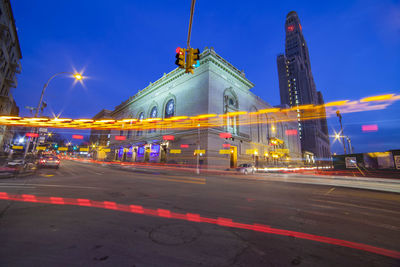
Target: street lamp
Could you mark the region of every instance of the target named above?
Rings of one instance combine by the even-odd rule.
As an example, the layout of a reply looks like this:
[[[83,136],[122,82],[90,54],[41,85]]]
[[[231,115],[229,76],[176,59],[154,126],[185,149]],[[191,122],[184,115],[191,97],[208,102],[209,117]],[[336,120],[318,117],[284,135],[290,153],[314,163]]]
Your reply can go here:
[[[83,79],[83,77],[80,73],[76,72],[59,72],[50,77],[44,85],[41,94],[40,99],[38,105],[36,109],[35,116],[33,117],[37,117],[42,104],[44,93],[49,84],[51,80],[57,76],[64,75],[71,75],[78,81]],[[30,138],[28,138],[24,154],[24,161],[26,156],[29,147],[30,145]],[[33,151],[36,145],[36,141],[34,144]]]
[[[341,133],[343,134],[342,118],[342,114],[341,116],[339,109],[338,111],[337,109],[336,114],[339,119],[340,126],[341,128]],[[344,141],[344,137],[342,135],[342,139],[344,150],[344,154],[347,154],[346,150],[346,146]]]

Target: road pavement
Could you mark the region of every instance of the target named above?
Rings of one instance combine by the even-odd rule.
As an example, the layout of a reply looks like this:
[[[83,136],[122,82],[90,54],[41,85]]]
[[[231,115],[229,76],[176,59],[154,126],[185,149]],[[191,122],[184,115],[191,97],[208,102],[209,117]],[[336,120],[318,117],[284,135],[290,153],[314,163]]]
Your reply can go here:
[[[257,175],[253,176],[205,174],[197,176],[188,172],[160,171],[156,169],[140,170],[123,170],[99,165],[64,160],[59,170],[43,169],[31,177],[0,179],[0,221],[0,266],[297,266],[400,266],[400,194],[384,191],[369,190],[322,184],[288,182],[280,175]]]

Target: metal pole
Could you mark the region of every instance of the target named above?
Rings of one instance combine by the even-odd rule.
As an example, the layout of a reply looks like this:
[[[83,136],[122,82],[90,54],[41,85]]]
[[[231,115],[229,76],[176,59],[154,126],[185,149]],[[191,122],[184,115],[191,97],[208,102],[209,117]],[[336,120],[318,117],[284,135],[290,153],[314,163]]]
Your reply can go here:
[[[37,117],[40,109],[44,94],[45,91],[48,85],[53,78],[59,75],[66,74],[73,74],[71,75],[75,74],[71,72],[59,72],[50,77],[43,87],[38,105],[36,109],[35,116],[33,117]],[[24,153],[23,160],[25,163],[25,159],[30,145],[30,138],[29,138],[26,145]],[[36,141],[34,144],[34,148],[36,145]],[[33,127],[32,129],[34,129]]]
[[[200,146],[200,124],[198,124],[198,141],[196,157],[197,157],[196,170],[196,174],[200,174],[199,163]]]
[[[353,154],[353,149],[351,144],[351,140],[348,136],[347,138],[346,136],[349,148],[350,154]]]
[[[343,133],[342,118],[342,117],[339,110],[338,109],[336,113],[339,119],[339,121],[341,129],[342,141],[344,150],[344,154],[347,154],[346,150],[346,146]]]
[[[190,43],[191,33],[192,23],[194,11],[195,4],[196,0],[192,0],[191,5],[190,19],[189,24],[188,33],[187,46],[188,50],[190,47]]]

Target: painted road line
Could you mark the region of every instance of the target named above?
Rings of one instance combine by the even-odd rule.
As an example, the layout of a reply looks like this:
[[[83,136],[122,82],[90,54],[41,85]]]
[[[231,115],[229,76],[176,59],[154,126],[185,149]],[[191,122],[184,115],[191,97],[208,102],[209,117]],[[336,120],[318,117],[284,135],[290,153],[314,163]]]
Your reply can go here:
[[[40,184],[10,184],[12,183],[5,184],[1,184],[0,182],[0,186],[4,186],[21,187],[25,186],[42,187],[52,187],[67,188],[84,189],[103,189],[105,188],[95,187],[78,186],[60,185]]]
[[[332,188],[325,193],[324,195],[328,195],[329,194],[335,190],[335,187]]]
[[[325,200],[315,199],[311,199],[312,201],[316,201],[318,202],[334,204],[339,205],[353,207],[357,208],[370,209],[386,212],[390,213],[399,214],[400,216],[400,212],[390,210],[379,208],[368,206],[363,206],[355,204],[348,203],[342,202],[333,201]]]

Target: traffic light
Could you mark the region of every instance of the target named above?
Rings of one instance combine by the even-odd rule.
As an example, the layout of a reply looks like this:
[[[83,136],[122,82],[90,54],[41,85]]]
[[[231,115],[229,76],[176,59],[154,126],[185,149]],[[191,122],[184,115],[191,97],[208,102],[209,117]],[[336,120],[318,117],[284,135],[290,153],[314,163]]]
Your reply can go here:
[[[180,68],[184,69],[185,67],[185,54],[186,50],[183,48],[178,47],[176,50],[176,59],[175,64]]]
[[[193,70],[197,64],[197,62],[200,58],[199,53],[200,55],[200,50],[198,49],[189,48],[187,53],[186,64],[186,73],[194,73]]]

